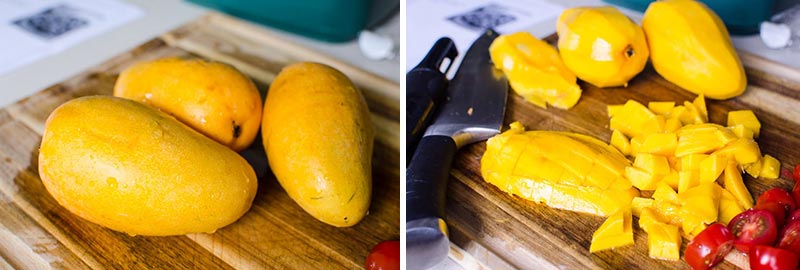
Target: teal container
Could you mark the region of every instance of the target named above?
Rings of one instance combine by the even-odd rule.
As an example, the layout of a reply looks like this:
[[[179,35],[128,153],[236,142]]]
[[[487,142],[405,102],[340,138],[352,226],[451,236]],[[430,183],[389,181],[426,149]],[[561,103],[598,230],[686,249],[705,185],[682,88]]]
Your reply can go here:
[[[704,3],[718,15],[723,20],[730,34],[743,35],[755,34],[759,32],[759,26],[761,22],[769,19],[775,13],[775,0],[700,0]],[[603,0],[605,2],[644,12],[648,6],[654,0]]]
[[[384,19],[398,10],[399,6],[399,0],[304,0],[300,1],[282,0],[188,0],[191,2],[215,9],[228,14],[262,24],[317,39],[333,42],[343,42],[351,40],[357,37],[360,31]]]

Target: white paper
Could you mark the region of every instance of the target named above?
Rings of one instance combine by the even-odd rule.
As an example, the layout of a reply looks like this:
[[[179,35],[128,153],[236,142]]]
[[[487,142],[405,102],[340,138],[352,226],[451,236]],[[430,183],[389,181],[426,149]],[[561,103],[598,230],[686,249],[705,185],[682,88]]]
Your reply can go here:
[[[144,12],[138,7],[118,0],[0,0],[0,76],[47,56],[57,53],[92,37],[115,28],[142,16]]]
[[[480,27],[472,28],[468,25],[491,25],[497,31],[501,33],[509,33],[523,30],[536,24],[546,21],[555,22],[563,7],[539,0],[408,0],[406,6],[406,63],[407,71],[413,68],[427,53],[436,40],[445,36],[451,38],[455,43],[459,53],[448,74],[451,78],[462,57],[472,43],[483,31]]]

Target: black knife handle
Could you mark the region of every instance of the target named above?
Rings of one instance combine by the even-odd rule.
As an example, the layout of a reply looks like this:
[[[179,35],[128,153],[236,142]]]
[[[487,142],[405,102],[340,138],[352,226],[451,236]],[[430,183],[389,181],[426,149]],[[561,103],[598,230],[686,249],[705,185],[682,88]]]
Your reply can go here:
[[[458,53],[454,43],[451,39],[445,37],[439,39],[433,46],[423,60],[413,69],[407,73],[406,80],[406,114],[407,124],[406,133],[407,163],[413,155],[419,141],[436,113],[437,105],[442,103],[445,97],[448,81],[445,74],[449,69]],[[439,69],[446,58],[451,60],[443,72]]]
[[[435,135],[423,137],[418,146],[418,150],[414,155],[407,169],[406,198],[407,213],[406,220],[411,221],[421,218],[432,217],[436,217],[444,219],[445,213],[445,199],[447,182],[453,159],[458,149],[454,140],[448,136]]]

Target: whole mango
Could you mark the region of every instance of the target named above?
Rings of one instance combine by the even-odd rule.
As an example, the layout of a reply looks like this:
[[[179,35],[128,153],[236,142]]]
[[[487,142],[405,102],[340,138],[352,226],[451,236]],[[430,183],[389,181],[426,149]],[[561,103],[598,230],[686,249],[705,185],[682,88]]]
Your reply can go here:
[[[689,91],[714,99],[727,99],[741,95],[745,90],[747,83],[745,73],[741,62],[732,44],[727,30],[719,17],[705,5],[697,1],[691,0],[664,0],[651,3],[645,13],[643,19],[643,26],[650,47],[651,61],[656,71],[667,80]]]
[[[564,63],[577,77],[598,87],[605,87],[626,86],[628,81],[643,70],[649,57],[649,51],[644,31],[636,24],[614,7],[605,6],[603,7],[580,7],[567,9],[560,15],[557,22],[558,44],[559,52]]]
[[[260,94],[252,81],[233,67],[219,62],[211,62],[200,59],[186,59],[173,57],[138,63],[128,68],[121,73],[114,87],[114,95],[138,101],[164,111],[203,134],[236,151],[243,150],[252,143],[259,129],[262,106]]]
[[[307,212],[319,220],[336,227],[346,227],[355,225],[365,216],[369,208],[372,189],[371,170],[371,161],[374,139],[374,131],[366,102],[360,92],[344,74],[326,65],[304,62],[285,67],[278,75],[270,86],[264,108],[262,131],[263,142],[271,169],[288,195]]]
[[[168,115],[134,101],[108,96],[90,96],[72,100],[55,109],[46,121],[38,159],[40,177],[45,187],[57,202],[74,214],[97,224],[133,235],[177,235],[203,232],[210,233],[237,220],[250,208],[257,189],[257,179],[252,167],[237,153],[197,132]]]

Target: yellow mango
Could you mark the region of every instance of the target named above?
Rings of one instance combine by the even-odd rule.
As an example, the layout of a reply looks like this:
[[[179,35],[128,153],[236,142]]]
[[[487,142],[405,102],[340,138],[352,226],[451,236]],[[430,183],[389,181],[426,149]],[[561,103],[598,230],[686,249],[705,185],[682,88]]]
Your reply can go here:
[[[714,124],[694,124],[684,126],[677,131],[678,141],[675,151],[675,156],[680,157],[692,154],[702,154],[711,152],[726,146],[729,143],[737,140],[737,138],[731,131],[724,127]]]
[[[679,172],[679,177],[678,192],[679,194],[684,192],[687,190],[700,184],[699,179],[699,171],[695,170],[683,170]]]
[[[654,211],[653,208],[648,207],[640,210],[639,221],[639,227],[643,229],[647,233],[651,228],[659,223],[664,223],[659,216],[660,215]]]
[[[502,190],[529,200],[545,203],[551,207],[606,216],[630,205],[632,199],[639,193],[624,176],[624,170],[630,163],[619,151],[597,139],[573,133],[546,131],[525,131],[521,124],[514,122],[509,130],[488,140],[486,151],[481,160],[481,172],[484,179]]]
[[[750,139],[736,139],[728,144],[724,147],[714,152],[720,155],[723,155],[734,158],[738,164],[747,164],[755,162],[761,159],[761,154],[760,149],[758,145],[754,140]]]
[[[760,158],[758,161],[747,164],[740,165],[744,170],[746,173],[750,174],[753,178],[758,178],[761,172],[762,168],[762,161]]]
[[[656,221],[649,225],[649,229],[647,231],[649,257],[659,259],[674,261],[680,260],[680,248],[682,239],[677,226]]]
[[[655,202],[654,199],[650,198],[638,197],[634,197],[631,202],[631,204],[632,214],[635,216],[640,217],[640,223],[641,221],[642,214],[645,209],[650,210],[649,208],[653,207]]]
[[[740,110],[738,111],[732,111],[728,112],[727,121],[727,126],[732,127],[738,125],[742,125],[747,128],[751,130],[755,138],[759,136],[761,124],[757,118],[751,110]]]
[[[724,188],[730,192],[744,209],[750,209],[753,205],[753,199],[750,193],[747,188],[744,184],[740,171],[738,169],[735,161],[729,161],[729,162],[724,171]]]
[[[643,30],[636,24],[615,8],[610,6],[601,7],[577,7],[564,10],[557,20],[558,46],[559,52],[566,66],[576,74],[578,78],[599,87],[627,86],[628,81],[643,70],[649,56],[649,51]]]
[[[775,158],[767,154],[762,158],[763,164],[760,173],[760,177],[768,179],[777,179],[780,174],[781,167],[779,161]]]
[[[675,190],[679,187],[680,179],[678,171],[672,170],[671,169],[670,173],[665,176],[660,180],[665,183],[671,187]]]
[[[711,154],[701,161],[699,169],[700,171],[700,183],[711,183],[716,181],[722,173],[726,166],[728,162],[727,158],[722,155],[715,154]]]
[[[678,169],[681,170],[698,170],[698,171],[702,169],[701,165],[702,161],[706,159],[709,155],[703,154],[689,154],[691,155],[686,155],[680,158],[680,164]]]
[[[372,193],[372,154],[374,138],[374,131],[366,101],[360,92],[344,74],[326,65],[305,62],[293,64],[283,68],[271,85],[265,102],[262,126],[262,139],[272,172],[291,198],[312,216],[325,223],[339,227],[355,226],[368,212]]]
[[[656,200],[652,209],[661,217],[660,219],[669,224],[678,225],[682,224],[682,219],[680,215],[680,211],[681,205],[665,201]]]
[[[607,113],[609,117],[613,117],[620,114],[624,112],[624,105],[608,105],[607,108]]]
[[[752,139],[756,136],[752,129],[746,127],[742,124],[738,124],[728,127],[738,138],[743,139]]]
[[[650,58],[655,70],[667,80],[689,91],[715,99],[728,99],[739,95],[743,93],[747,84],[743,66],[730,40],[729,34],[719,17],[711,10],[699,1],[689,0],[665,0],[651,3],[644,14],[642,22],[651,54]]]
[[[642,169],[647,172],[654,175],[659,176],[667,175],[670,171],[670,166],[665,156],[658,155],[645,153],[640,153],[636,155],[633,166]]]
[[[649,102],[648,105],[648,109],[649,109],[654,113],[658,115],[667,116],[672,109],[674,108],[675,104],[675,102],[669,102],[665,101],[663,102]]]
[[[634,100],[628,100],[624,105],[621,113],[611,118],[609,126],[612,130],[617,129],[625,135],[631,138],[644,134],[643,130],[645,125],[656,117],[656,115],[640,103]]]
[[[664,131],[671,133],[675,132],[680,129],[683,125],[680,120],[681,119],[675,118],[667,118],[665,122]]]
[[[630,140],[623,134],[619,131],[615,129],[612,133],[610,140],[610,144],[615,147],[624,155],[630,155],[631,153],[631,147]]]
[[[696,110],[697,110],[704,121],[704,122],[708,122],[708,112],[705,100],[705,96],[703,94],[699,94],[692,102]]]
[[[152,61],[138,63],[121,72],[114,87],[114,96],[135,100],[156,108],[172,116],[201,133],[236,151],[241,151],[251,144],[259,130],[262,110],[262,100],[257,88],[251,80],[233,67],[219,62],[211,62],[199,59],[164,58]]]
[[[653,190],[658,182],[659,179],[658,176],[644,170],[640,168],[630,166],[625,168],[625,177],[631,181],[632,185],[640,190]]]
[[[683,124],[702,124],[708,122],[707,114],[703,114],[703,112],[692,103],[685,101],[683,107],[686,109],[678,116]]]
[[[678,195],[669,185],[662,181],[662,182],[658,183],[651,197],[655,200],[660,201],[667,202],[675,204],[679,204],[680,202]]]
[[[678,196],[681,203],[681,213],[686,212],[685,215],[690,215],[699,218],[703,223],[708,224],[713,222],[718,219],[719,200],[720,194],[714,187],[715,183],[708,183],[704,184],[700,184],[681,193]]]
[[[727,190],[722,188],[717,185],[720,195],[721,193],[719,204],[719,212],[718,221],[726,225],[730,222],[731,219],[737,215],[745,210],[740,204],[734,195]]]
[[[609,216],[603,224],[593,233],[590,248],[590,252],[594,253],[599,251],[617,248],[633,244],[633,239],[632,218],[630,210],[624,209],[626,210],[621,210]]]
[[[513,90],[527,101],[545,109],[548,104],[561,109],[569,109],[577,103],[581,94],[581,90],[577,83],[577,77],[564,64],[555,48],[527,32],[518,32],[512,34],[502,35],[495,39],[489,49],[490,56],[496,67],[505,73]]]
[[[138,102],[110,96],[89,96],[75,99],[63,104],[53,111],[46,121],[38,156],[39,175],[45,187],[57,202],[74,214],[97,224],[132,235],[180,235],[190,233],[210,233],[237,220],[250,208],[257,189],[257,179],[254,171],[247,161],[229,148],[212,140],[166,114]]]

